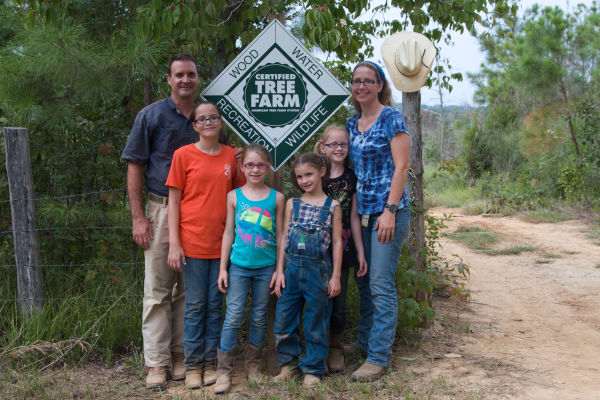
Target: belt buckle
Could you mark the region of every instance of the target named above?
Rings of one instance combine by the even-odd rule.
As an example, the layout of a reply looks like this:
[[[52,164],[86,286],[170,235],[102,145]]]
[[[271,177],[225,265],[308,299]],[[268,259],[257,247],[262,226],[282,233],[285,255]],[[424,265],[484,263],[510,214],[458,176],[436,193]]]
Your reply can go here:
[[[362,227],[368,227],[370,215],[362,215],[361,218],[361,223]]]

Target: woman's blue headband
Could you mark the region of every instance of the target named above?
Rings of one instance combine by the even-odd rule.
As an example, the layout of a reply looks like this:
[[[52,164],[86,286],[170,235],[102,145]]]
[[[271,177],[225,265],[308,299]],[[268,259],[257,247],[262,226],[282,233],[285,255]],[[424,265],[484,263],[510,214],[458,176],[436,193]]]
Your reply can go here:
[[[362,61],[353,69],[355,69],[362,64],[369,64],[375,67],[377,70],[380,77],[381,82],[385,85],[386,81],[386,78],[384,73],[381,67],[377,64],[371,61]]]

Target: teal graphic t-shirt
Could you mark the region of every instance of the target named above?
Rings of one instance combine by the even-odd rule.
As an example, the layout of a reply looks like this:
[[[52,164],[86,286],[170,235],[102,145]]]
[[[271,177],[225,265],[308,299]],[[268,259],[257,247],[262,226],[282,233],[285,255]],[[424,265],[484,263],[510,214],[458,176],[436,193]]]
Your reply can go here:
[[[275,222],[276,206],[276,192],[273,188],[265,199],[257,201],[253,201],[246,198],[240,187],[236,191],[235,240],[232,249],[230,259],[232,263],[238,266],[246,268],[260,268],[276,264],[276,226]]]

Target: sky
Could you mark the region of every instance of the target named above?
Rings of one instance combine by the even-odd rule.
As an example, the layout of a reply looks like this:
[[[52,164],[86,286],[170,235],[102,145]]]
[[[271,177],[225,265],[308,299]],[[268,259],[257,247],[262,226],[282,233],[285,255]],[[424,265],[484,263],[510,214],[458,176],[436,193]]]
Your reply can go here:
[[[484,56],[479,47],[478,41],[467,32],[461,34],[455,32],[452,36],[454,44],[449,46],[444,43],[441,43],[440,53],[443,58],[448,58],[453,72],[461,72],[463,75],[463,82],[452,81],[453,91],[449,94],[447,90],[443,90],[444,105],[473,105],[473,95],[476,88],[470,82],[467,76],[467,72],[479,72],[481,63],[484,61]],[[521,0],[519,13],[537,3],[543,6],[558,6],[567,11],[573,11],[575,5],[581,3],[591,6],[593,0],[540,0],[536,1],[532,0]],[[421,89],[422,104],[431,106],[440,105],[438,89],[435,87],[430,89],[426,88]],[[375,57],[371,60],[377,62],[385,68],[380,51],[381,45],[385,39],[376,39],[372,42],[375,49]],[[403,94],[392,86],[392,91],[394,99],[400,103]]]

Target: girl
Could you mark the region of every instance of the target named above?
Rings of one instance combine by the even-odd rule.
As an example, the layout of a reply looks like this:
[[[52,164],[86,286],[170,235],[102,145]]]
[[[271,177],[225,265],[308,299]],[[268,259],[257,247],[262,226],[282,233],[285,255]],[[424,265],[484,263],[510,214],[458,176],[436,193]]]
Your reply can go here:
[[[346,128],[350,138],[350,158],[358,179],[357,188],[358,213],[362,215],[362,231],[366,257],[369,267],[367,274],[357,280],[360,298],[360,318],[356,346],[367,353],[367,361],[351,375],[354,380],[369,381],[378,379],[390,365],[392,348],[398,319],[398,306],[395,279],[403,241],[410,222],[410,207],[404,187],[409,166],[409,139],[406,126],[401,113],[391,106],[391,90],[383,71],[377,64],[365,60],[354,68],[351,81],[354,106],[359,113],[347,120]]]
[[[337,296],[340,292],[340,282],[342,247],[341,232],[342,228],[339,202],[326,196],[321,187],[329,175],[330,167],[328,158],[311,153],[304,153],[296,158],[292,166],[291,179],[294,185],[304,193],[302,197],[289,199],[286,206],[284,230],[279,243],[284,252],[280,251],[277,258],[277,275],[274,285],[274,292],[280,298],[277,303],[274,333],[278,355],[278,364],[283,367],[280,373],[274,380],[280,382],[299,374],[301,370],[304,375],[304,388],[316,387],[323,375],[328,348],[327,340],[331,303],[328,299]],[[298,360],[303,351],[298,330],[305,302],[304,331],[306,346],[303,357]],[[333,271],[331,267],[330,243],[333,249]]]
[[[221,395],[230,389],[233,372],[233,356],[236,346],[238,332],[241,325],[249,290],[252,289],[252,300],[249,316],[250,325],[249,340],[245,350],[245,367],[247,379],[251,381],[261,380],[259,368],[266,330],[267,312],[269,303],[271,282],[275,277],[276,249],[282,228],[285,203],[284,196],[264,183],[265,174],[270,165],[269,152],[262,146],[253,142],[241,151],[241,169],[246,179],[245,185],[227,194],[227,216],[221,249],[220,273],[218,279],[219,290],[226,294],[226,314],[221,336],[220,347],[217,351],[217,380],[214,392]]]
[[[228,192],[243,183],[243,176],[239,173],[234,149],[218,142],[222,124],[220,112],[214,104],[205,102],[198,105],[192,114],[193,127],[199,135],[199,142],[182,147],[175,152],[166,184],[169,188],[168,210],[169,240],[168,265],[174,270],[182,272],[185,287],[184,336],[183,341],[186,372],[185,386],[194,389],[214,383],[216,379],[215,363],[222,309],[222,295],[217,286],[221,253],[221,241],[226,219],[226,200]]]
[[[365,260],[360,221],[357,211],[356,188],[356,176],[348,164],[349,137],[344,128],[335,125],[331,125],[325,129],[321,140],[315,145],[315,153],[327,156],[331,161],[331,170],[330,179],[324,184],[323,189],[326,195],[335,199],[340,203],[342,212],[342,245],[343,251],[341,273],[341,294],[333,299],[329,343],[329,353],[327,357],[327,365],[330,372],[344,372],[344,355],[343,350],[344,332],[346,321],[346,296],[349,270],[350,266],[357,266],[355,278],[364,276],[367,271],[367,264]]]

